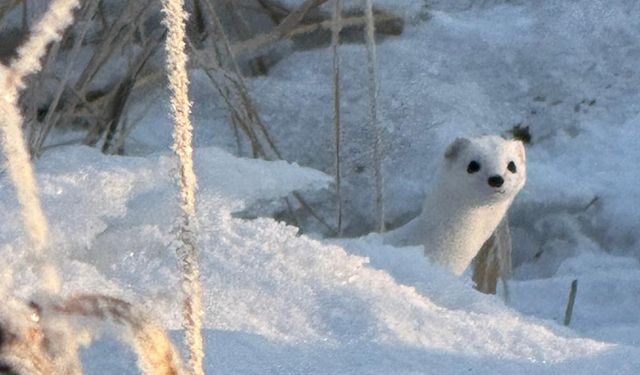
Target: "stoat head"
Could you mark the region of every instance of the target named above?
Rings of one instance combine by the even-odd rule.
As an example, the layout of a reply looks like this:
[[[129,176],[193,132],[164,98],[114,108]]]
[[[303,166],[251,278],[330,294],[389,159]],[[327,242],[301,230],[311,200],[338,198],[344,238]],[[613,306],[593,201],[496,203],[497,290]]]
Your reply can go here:
[[[526,180],[526,162],[524,144],[519,140],[507,140],[498,136],[484,136],[476,139],[458,138],[449,145],[444,156],[444,160],[440,177],[447,188],[451,189],[450,194],[459,196],[461,200],[470,199],[470,203],[482,205],[496,203],[513,198],[521,189],[524,185]]]

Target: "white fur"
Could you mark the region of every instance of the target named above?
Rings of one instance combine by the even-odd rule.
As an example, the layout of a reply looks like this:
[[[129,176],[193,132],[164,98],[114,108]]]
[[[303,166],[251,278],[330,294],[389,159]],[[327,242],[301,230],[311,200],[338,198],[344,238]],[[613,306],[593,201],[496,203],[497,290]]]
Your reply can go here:
[[[393,232],[386,238],[386,242],[408,244],[424,244],[425,254],[457,275],[462,274],[485,242],[492,234],[506,213],[514,198],[524,185],[526,180],[526,162],[523,144],[519,141],[510,141],[497,136],[485,136],[472,139],[458,139],[449,146],[438,171],[431,194],[426,198],[421,215],[402,228]],[[498,187],[489,186],[488,179],[493,176],[501,176],[504,180],[503,186]],[[467,168],[472,160],[480,164],[480,170],[474,173],[468,173]],[[516,166],[516,173],[511,172],[506,168],[512,160]]]

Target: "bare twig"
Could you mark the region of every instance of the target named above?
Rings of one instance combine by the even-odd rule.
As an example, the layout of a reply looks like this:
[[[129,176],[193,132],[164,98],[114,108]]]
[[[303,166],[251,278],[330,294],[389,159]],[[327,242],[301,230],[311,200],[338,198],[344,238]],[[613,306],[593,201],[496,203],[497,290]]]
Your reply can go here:
[[[91,24],[90,20],[96,12],[99,0],[90,0],[84,5],[84,10],[75,23],[80,25],[80,30],[78,34],[75,38],[68,62],[52,101],[49,106],[42,125],[37,136],[32,137],[30,145],[32,155],[39,156],[41,153],[43,145],[53,125],[52,119],[55,111],[59,103],[68,81],[75,61],[79,53],[82,42]],[[30,129],[35,129],[35,123],[32,121]]]
[[[321,5],[329,0],[306,0],[305,2],[292,11],[273,30],[267,34],[262,34],[255,37],[250,40],[242,42],[235,46],[234,45],[233,54],[239,54],[248,51],[254,51],[263,46],[271,44],[286,37],[300,22],[308,11]]]
[[[118,84],[118,88],[114,92],[110,113],[107,115],[109,123],[106,130],[105,140],[101,151],[105,153],[116,152],[120,151],[120,146],[124,144],[124,140],[120,141],[114,140],[117,130],[122,128],[122,123],[130,103],[130,99],[131,93],[143,68],[162,41],[166,34],[165,30],[156,30],[154,34],[145,43],[145,48],[136,57],[130,67],[124,79]],[[119,144],[119,147],[114,147],[113,143]]]
[[[204,53],[192,47],[193,56],[204,70],[218,91],[228,107],[232,123],[243,131],[249,140],[252,147],[254,157],[261,157],[265,159],[283,159],[279,150],[269,133],[258,112],[236,61],[228,39],[215,9],[209,0],[203,0],[201,4],[209,19],[215,41],[213,46],[214,54],[213,58],[208,58]],[[336,233],[334,229],[313,210],[300,194],[294,192],[294,196],[306,210],[332,233]]]
[[[578,280],[576,279],[572,281],[572,282],[569,296],[565,312],[564,323],[565,326],[569,326],[572,318],[573,310],[576,296],[577,292]]]
[[[300,25],[291,30],[287,35],[287,37],[293,37],[298,35],[310,33],[322,29],[331,29],[333,24],[333,20],[324,20],[324,21]],[[367,22],[367,17],[355,15],[356,16],[343,15],[341,18],[341,28],[344,29],[356,26],[364,26]],[[374,13],[374,23],[376,31],[381,26],[389,22],[398,22],[402,20],[399,16],[385,12]]]
[[[110,56],[119,51],[127,43],[133,40],[134,32],[139,24],[143,22],[154,9],[151,5],[151,0],[128,1],[107,32],[103,33],[105,37],[98,46],[94,48],[94,52],[73,86],[69,87],[69,91],[73,94],[62,109],[58,108],[53,109],[57,111],[53,114],[47,129],[70,123],[72,118],[78,115],[78,106],[82,104],[82,108],[95,113],[102,111],[91,109],[86,100],[85,96],[91,82],[106,63]],[[39,139],[35,149],[41,148],[45,139]]]
[[[304,18],[285,33],[276,35],[279,37],[265,38],[263,35],[255,36],[251,39],[234,43],[232,49],[235,55],[242,55],[260,52],[265,53],[278,42],[284,39],[289,39],[306,34],[310,34],[322,30],[331,30],[334,23],[332,16],[328,16],[307,12]],[[374,25],[377,34],[400,35],[404,27],[404,20],[399,16],[387,11],[373,8]],[[347,14],[341,15],[341,28],[344,32],[351,28],[357,28],[365,26],[367,22],[367,15],[353,14]],[[268,10],[278,15],[271,18],[277,22],[291,13],[285,8],[280,8],[274,9],[274,4],[269,4]]]

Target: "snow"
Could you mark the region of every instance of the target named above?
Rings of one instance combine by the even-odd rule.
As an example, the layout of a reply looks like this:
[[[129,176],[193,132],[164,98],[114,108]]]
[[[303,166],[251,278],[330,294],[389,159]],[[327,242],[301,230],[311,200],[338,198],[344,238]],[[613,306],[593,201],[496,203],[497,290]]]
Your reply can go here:
[[[207,374],[422,374],[429,373],[518,374],[637,374],[640,370],[640,231],[638,172],[634,161],[640,158],[640,76],[636,62],[640,56],[640,8],[632,0],[600,1],[430,2],[424,18],[425,1],[374,2],[410,18],[404,33],[379,45],[381,123],[386,129],[386,204],[392,228],[416,216],[445,146],[456,135],[505,134],[517,124],[530,126],[534,142],[527,148],[528,182],[512,207],[511,220],[514,243],[514,280],[509,282],[510,300],[476,293],[467,275],[457,278],[425,259],[420,247],[396,248],[383,244],[379,235],[366,233],[372,228],[371,138],[367,131],[365,51],[362,45],[342,45],[346,224],[350,239],[322,238],[322,233],[306,233],[268,217],[284,210],[283,198],[300,190],[325,219],[333,216],[331,54],[325,49],[293,53],[270,70],[268,76],[249,81],[263,119],[288,162],[255,160],[233,156],[235,141],[223,107],[202,71],[191,72],[196,142],[195,161],[199,187],[198,210],[206,327]],[[177,268],[173,247],[176,212],[175,161],[167,150],[172,137],[165,92],[142,93],[129,118],[141,118],[125,148],[130,156],[105,156],[95,149],[79,146],[51,148],[36,164],[43,204],[52,228],[51,254],[60,262],[66,295],[84,291],[98,292],[141,303],[181,341]],[[4,174],[0,180],[0,263],[13,272],[15,295],[30,296],[34,283],[13,189]],[[134,355],[113,339],[104,336],[82,353],[87,374],[135,374]],[[571,327],[562,327],[569,286],[577,278],[578,290]]]
[[[475,293],[468,280],[457,278],[422,257],[419,247],[399,249],[382,244],[378,235],[349,240],[320,241],[298,234],[297,228],[265,218],[250,221],[233,217],[231,213],[252,200],[281,197],[289,190],[326,189],[328,178],[323,173],[289,164],[237,158],[214,147],[196,151],[196,166],[200,181],[199,205],[206,327],[207,370],[213,373],[235,374],[288,373],[330,373],[411,374],[432,371],[488,373],[507,371],[519,373],[596,373],[618,362],[625,362],[629,375],[640,369],[639,354],[632,341],[616,344],[586,338],[554,323],[522,314],[504,305],[500,299]],[[65,245],[62,260],[66,295],[82,291],[97,291],[144,303],[168,328],[179,329],[176,267],[169,246],[175,206],[171,156],[159,153],[144,157],[112,157],[81,145],[58,149],[36,164],[45,207],[57,238]],[[132,373],[132,355],[112,340],[103,338],[83,353],[87,373]],[[534,292],[541,296],[525,300],[523,311],[534,301],[547,308],[542,311],[528,311],[532,315],[552,314],[564,298],[541,291],[549,288],[514,282],[513,297]],[[602,322],[602,309],[589,311],[582,304],[589,294],[581,294],[576,322],[603,336],[588,319]],[[591,271],[597,261],[567,264],[552,281],[556,284],[576,273]],[[5,182],[2,202],[8,215],[17,215],[10,189]],[[637,273],[637,265],[618,260],[617,268]],[[29,270],[20,269],[28,275],[17,274],[18,285],[26,288]],[[626,324],[613,312],[607,312],[607,321]],[[20,234],[3,227],[3,238],[15,238]],[[86,234],[76,242],[74,231]],[[586,306],[598,307],[596,300]]]

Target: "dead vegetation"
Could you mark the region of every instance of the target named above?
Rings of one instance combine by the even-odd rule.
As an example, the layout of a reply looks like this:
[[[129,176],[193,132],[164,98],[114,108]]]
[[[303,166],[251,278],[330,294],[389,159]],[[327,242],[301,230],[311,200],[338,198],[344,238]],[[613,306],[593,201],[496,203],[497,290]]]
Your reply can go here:
[[[138,365],[144,374],[165,375],[184,374],[178,351],[174,347],[164,329],[152,321],[147,314],[129,303],[119,299],[100,295],[82,295],[66,299],[49,298],[42,301],[23,301],[3,294],[4,305],[0,314],[0,369],[1,373],[39,375],[62,374],[83,374],[78,351],[80,344],[87,344],[98,331],[101,323],[117,329],[107,331],[116,333],[118,338],[132,348],[138,359]]]
[[[46,148],[56,146],[48,142],[53,129],[71,128],[84,130],[85,135],[79,142],[100,148],[105,153],[127,154],[126,139],[135,125],[128,112],[136,90],[162,83],[163,66],[159,61],[166,32],[160,21],[160,0],[85,0],[76,15],[75,23],[64,33],[63,38],[48,49],[44,58],[42,71],[32,77],[20,102],[25,118],[25,130],[30,152],[38,158]],[[307,0],[293,10],[273,0],[189,0],[186,4],[191,16],[187,22],[190,68],[202,68],[208,74],[228,108],[230,123],[238,133],[239,143],[249,143],[253,157],[278,158],[274,143],[243,81],[243,75],[268,74],[268,68],[280,58],[271,52],[282,40],[293,40],[296,49],[323,48],[331,44],[332,13],[320,7],[328,0]],[[6,61],[13,55],[31,21],[30,0],[0,0],[0,60]],[[363,11],[350,8],[342,14],[340,37],[343,42],[364,43],[366,16]],[[372,8],[377,38],[387,35],[399,35],[404,29],[404,19],[382,9]]]

